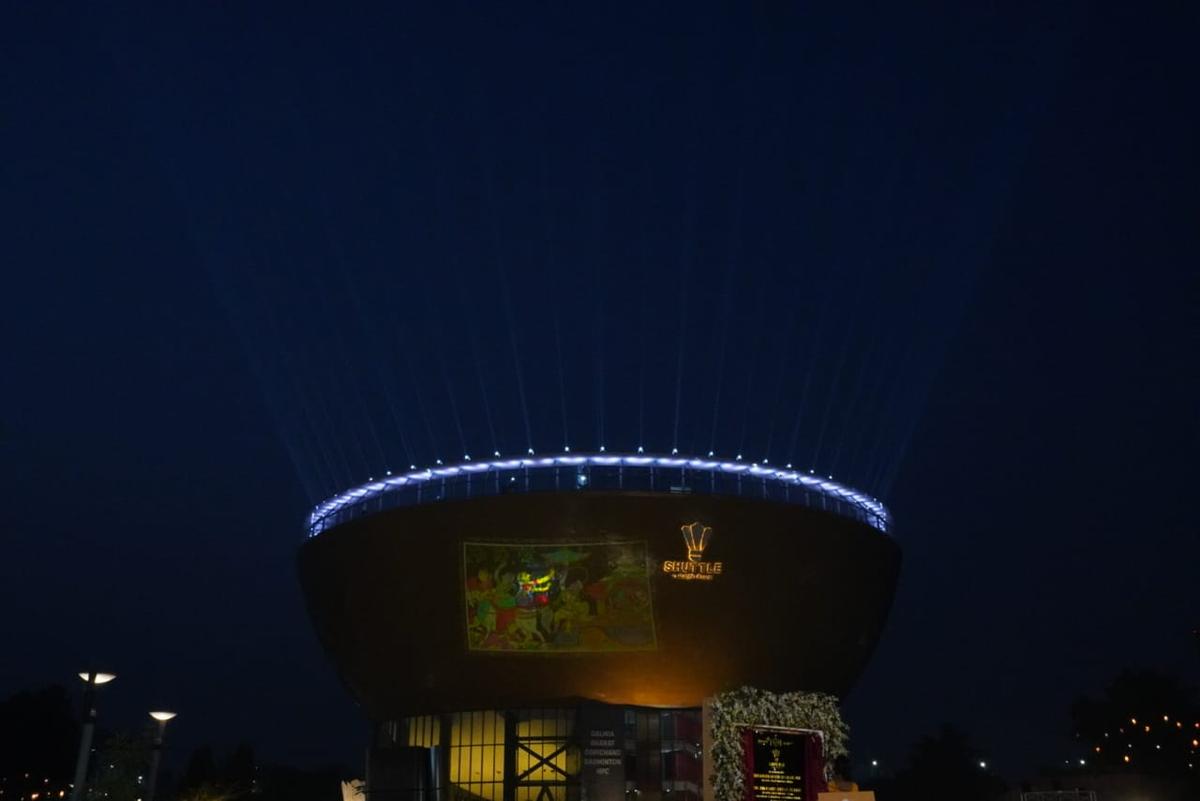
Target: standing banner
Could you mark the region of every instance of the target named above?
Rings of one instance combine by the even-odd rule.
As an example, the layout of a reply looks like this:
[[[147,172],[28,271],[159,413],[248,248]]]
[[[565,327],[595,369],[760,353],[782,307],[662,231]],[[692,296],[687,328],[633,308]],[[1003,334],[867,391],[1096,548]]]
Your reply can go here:
[[[743,766],[745,779],[745,801],[817,801],[818,794],[826,789],[824,773],[823,739],[818,731],[761,726],[749,726],[742,729]]]
[[[584,703],[579,706],[576,721],[576,738],[582,748],[582,780],[584,801],[626,801],[626,787],[624,739],[624,708],[601,704]]]

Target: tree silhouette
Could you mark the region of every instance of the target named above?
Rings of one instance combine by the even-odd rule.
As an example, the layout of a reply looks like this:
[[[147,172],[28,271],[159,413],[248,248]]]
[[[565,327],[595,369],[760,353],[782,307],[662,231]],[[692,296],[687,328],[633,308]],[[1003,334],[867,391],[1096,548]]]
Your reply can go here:
[[[189,758],[180,782],[180,793],[203,786],[216,784],[218,780],[218,772],[212,748],[206,744],[195,749]]]
[[[1151,671],[1126,670],[1120,673],[1099,699],[1080,698],[1070,707],[1076,737],[1089,753],[1091,763],[1100,768],[1135,772],[1146,775],[1163,776],[1193,775],[1200,766],[1200,706],[1193,691],[1175,677]]]
[[[1005,783],[997,776],[981,767],[981,754],[971,743],[966,733],[950,725],[943,725],[937,734],[925,737],[916,743],[910,754],[906,767],[891,780],[879,783],[879,796],[882,801],[910,801],[917,798],[926,801],[961,801],[966,798],[975,801],[987,801],[1000,797],[1006,789]]]
[[[107,737],[94,756],[94,776],[87,786],[88,797],[94,801],[138,801],[144,794],[146,772],[149,766],[150,744],[146,737],[137,737],[117,732]]]
[[[258,770],[252,746],[242,742],[219,765],[212,748],[207,745],[197,748],[190,756],[180,784],[179,801],[246,801],[257,796],[259,790],[257,778]]]
[[[73,770],[79,739],[79,725],[68,693],[63,687],[55,685],[36,690],[17,693],[0,703],[0,779],[4,779],[7,792],[17,797],[26,796],[33,791],[65,788],[73,778]]]
[[[214,784],[204,784],[181,790],[176,801],[231,801],[233,797],[226,789]]]
[[[328,801],[328,799],[341,799],[341,783],[346,777],[346,771],[338,767],[330,767],[310,769],[300,769],[283,766],[274,766],[265,769],[262,782],[261,801]]]
[[[221,781],[235,799],[249,799],[255,792],[257,788],[257,768],[253,748],[245,742],[235,748],[226,761]]]

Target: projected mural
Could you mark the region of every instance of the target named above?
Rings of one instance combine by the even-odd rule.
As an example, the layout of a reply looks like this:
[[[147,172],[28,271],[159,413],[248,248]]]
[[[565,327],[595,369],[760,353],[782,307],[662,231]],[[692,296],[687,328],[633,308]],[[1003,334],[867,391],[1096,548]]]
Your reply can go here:
[[[602,542],[565,544],[463,543],[463,555],[468,649],[476,651],[554,652],[559,651],[594,652],[655,649],[656,642],[645,542]]]

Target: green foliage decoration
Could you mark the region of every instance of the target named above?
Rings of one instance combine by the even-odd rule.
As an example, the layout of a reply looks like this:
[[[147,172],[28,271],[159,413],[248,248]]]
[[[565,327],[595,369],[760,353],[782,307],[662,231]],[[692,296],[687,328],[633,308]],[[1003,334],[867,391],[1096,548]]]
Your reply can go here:
[[[740,727],[748,725],[774,726],[816,730],[823,733],[827,777],[834,759],[848,754],[849,729],[841,715],[837,698],[830,694],[795,692],[778,694],[749,687],[744,687],[712,697],[710,704],[712,746],[710,755],[713,773],[708,777],[714,788],[716,801],[740,801],[745,795]]]

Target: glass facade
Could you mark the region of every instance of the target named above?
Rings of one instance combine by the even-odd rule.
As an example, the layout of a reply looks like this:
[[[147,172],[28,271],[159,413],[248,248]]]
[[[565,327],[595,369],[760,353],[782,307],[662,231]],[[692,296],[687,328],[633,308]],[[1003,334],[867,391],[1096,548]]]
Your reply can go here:
[[[700,801],[702,790],[701,712],[698,708],[672,709],[614,706],[588,702],[572,706],[473,711],[411,717],[379,725],[372,751],[369,792],[378,798],[411,801]]]

